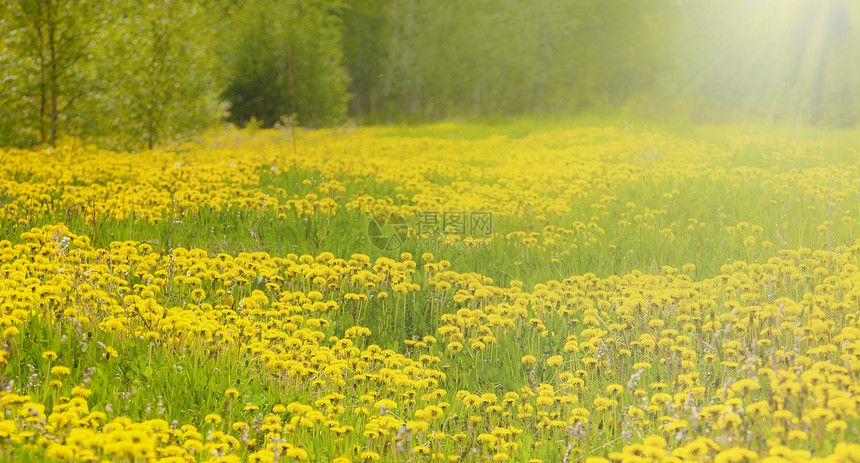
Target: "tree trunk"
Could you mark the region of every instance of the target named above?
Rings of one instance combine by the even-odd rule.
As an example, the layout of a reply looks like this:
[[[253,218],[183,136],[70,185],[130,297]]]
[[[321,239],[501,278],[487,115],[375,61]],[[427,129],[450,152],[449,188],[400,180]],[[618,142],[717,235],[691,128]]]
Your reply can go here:
[[[46,62],[45,63],[43,30],[42,3],[37,1],[36,9],[33,15],[33,22],[37,37],[37,42],[36,52],[38,56],[40,77],[39,78],[39,114],[40,142],[44,144],[47,138],[45,122],[46,118],[47,96]]]
[[[48,13],[48,40],[50,52],[50,102],[51,106],[50,123],[50,142],[52,147],[56,147],[56,137],[58,116],[57,105],[57,93],[58,82],[56,44],[56,25],[55,18],[52,14],[53,4],[49,4]]]

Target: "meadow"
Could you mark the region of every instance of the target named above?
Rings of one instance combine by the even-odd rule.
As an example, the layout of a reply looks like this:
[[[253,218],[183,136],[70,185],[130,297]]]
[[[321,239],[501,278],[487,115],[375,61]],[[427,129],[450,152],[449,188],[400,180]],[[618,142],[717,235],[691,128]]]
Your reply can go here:
[[[73,139],[39,150],[0,149],[0,461],[225,462],[519,461],[534,462],[860,462],[860,240],[860,168],[855,131],[745,126],[653,127],[615,121],[589,125],[512,123],[505,126],[449,123],[412,127],[366,127],[329,130],[222,130],[192,142],[136,153],[108,151]]]

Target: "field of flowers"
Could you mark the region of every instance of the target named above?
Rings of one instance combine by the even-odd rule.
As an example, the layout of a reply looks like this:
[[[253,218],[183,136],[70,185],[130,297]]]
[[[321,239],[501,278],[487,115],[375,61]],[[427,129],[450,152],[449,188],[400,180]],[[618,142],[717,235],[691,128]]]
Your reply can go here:
[[[361,128],[352,130],[216,132],[195,143],[134,154],[106,151],[70,140],[56,149],[0,151],[0,461],[275,461],[361,462],[380,461],[745,462],[860,461],[860,163],[852,133],[766,134],[735,127],[703,127],[674,136],[627,125],[497,135],[487,127],[444,124],[414,128]]]

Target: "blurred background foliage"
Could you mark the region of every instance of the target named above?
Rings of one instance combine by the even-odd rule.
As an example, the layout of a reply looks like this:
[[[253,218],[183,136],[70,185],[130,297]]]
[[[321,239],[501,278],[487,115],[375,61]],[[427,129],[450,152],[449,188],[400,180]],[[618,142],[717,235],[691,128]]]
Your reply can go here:
[[[351,119],[360,124],[423,122],[442,119],[576,114],[598,110],[622,110],[645,116],[704,122],[764,120],[807,125],[855,126],[860,115],[860,49],[856,27],[860,6],[849,0],[159,0],[129,2],[120,0],[0,0],[0,145],[53,145],[58,138],[72,136],[126,149],[148,148],[218,124],[332,126]]]

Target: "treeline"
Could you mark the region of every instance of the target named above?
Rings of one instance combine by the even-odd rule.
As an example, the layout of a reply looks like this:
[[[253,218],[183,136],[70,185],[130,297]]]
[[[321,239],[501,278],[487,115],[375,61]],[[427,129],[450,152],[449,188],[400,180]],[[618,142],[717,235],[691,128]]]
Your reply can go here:
[[[350,75],[350,114],[378,121],[409,119],[425,120],[462,115],[566,114],[594,107],[629,108],[640,114],[706,121],[769,119],[793,123],[853,126],[860,116],[860,3],[844,0],[532,0],[361,0],[353,2],[345,20],[344,47],[346,65]]]
[[[143,0],[0,0],[0,146],[54,145],[59,138],[71,136],[113,147],[133,149],[149,148],[221,122],[272,124],[330,125],[345,120],[349,96],[342,52],[343,17],[349,5],[330,0]]]
[[[851,2],[807,0],[696,0],[228,0],[100,0],[0,0],[0,145],[52,144],[67,135],[133,149],[146,148],[225,121],[237,124],[327,126],[352,118],[361,123],[422,121],[461,116],[504,116],[522,114],[567,114],[591,108],[627,108],[654,115],[717,121],[750,117],[853,126],[860,113],[860,57],[856,27],[858,14]]]
[[[352,114],[387,119],[413,117],[430,119],[458,115],[507,115],[525,113],[569,112],[589,107],[622,105],[655,87],[658,75],[673,65],[673,57],[665,53],[675,38],[675,22],[681,12],[675,1],[610,0],[588,1],[524,0],[435,0],[431,2],[416,0],[369,0],[356,3],[346,21],[345,46],[346,64],[352,78],[350,107]]]
[[[0,99],[0,144],[25,146],[39,144],[54,144],[59,137],[72,136],[101,140],[109,145],[138,148],[151,146],[185,132],[210,125],[221,116],[219,63],[215,45],[217,32],[198,3],[193,2],[160,0],[146,2],[63,0],[3,0],[3,15],[0,24]]]

